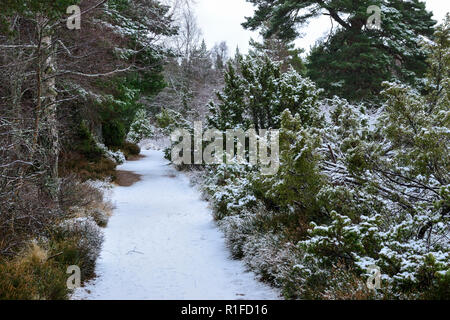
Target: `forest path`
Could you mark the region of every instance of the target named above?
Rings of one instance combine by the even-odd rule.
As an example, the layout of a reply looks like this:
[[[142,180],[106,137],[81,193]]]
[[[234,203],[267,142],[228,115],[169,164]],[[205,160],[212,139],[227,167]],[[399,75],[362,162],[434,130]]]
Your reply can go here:
[[[206,202],[201,200],[199,192],[191,186],[187,177],[170,166],[160,151],[143,151],[144,158],[138,161],[127,162],[117,169],[135,172],[141,176],[141,180],[131,186],[114,188],[112,199],[116,207],[105,231],[105,240],[102,251],[97,263],[96,278],[74,293],[73,299],[152,299],[163,300],[170,299],[191,300],[202,299],[208,300],[261,299],[278,299],[278,292],[255,279],[255,274],[246,271],[242,262],[231,259],[222,234],[215,224]]]

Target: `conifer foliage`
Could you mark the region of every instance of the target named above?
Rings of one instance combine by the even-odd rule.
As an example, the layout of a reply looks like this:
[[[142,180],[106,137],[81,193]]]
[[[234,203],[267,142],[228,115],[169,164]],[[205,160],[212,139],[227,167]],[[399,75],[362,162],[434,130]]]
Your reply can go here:
[[[281,120],[281,113],[288,108],[293,114],[299,113],[304,123],[311,123],[319,119],[310,111],[316,108],[320,91],[310,80],[301,76],[291,67],[288,72],[283,72],[281,63],[272,61],[267,54],[255,53],[245,57],[237,56],[235,65],[230,61],[227,66],[224,77],[225,81],[225,89],[217,94],[218,103],[211,102],[210,109],[209,125],[222,130],[240,127],[248,128],[251,126],[256,129],[279,128]]]
[[[422,41],[421,50],[428,53],[429,68],[424,81],[425,94],[400,81],[384,82],[382,106],[375,114],[362,105],[353,104],[341,98],[322,99],[314,84],[291,71],[279,74],[276,65],[266,57],[242,59],[242,75],[228,71],[225,91],[219,95],[221,103],[215,109],[223,113],[211,113],[225,125],[245,125],[246,120],[252,123],[252,99],[250,93],[253,88],[265,88],[264,93],[275,92],[273,101],[270,94],[261,95],[258,104],[273,116],[280,131],[280,169],[274,176],[264,176],[254,167],[237,167],[232,163],[211,170],[203,187],[213,203],[217,218],[226,235],[233,254],[241,258],[264,279],[282,288],[287,298],[329,299],[450,299],[450,248],[449,147],[450,143],[449,92],[449,16],[446,21],[438,27],[431,41]],[[381,287],[376,290],[369,289],[366,282],[374,265],[381,270]],[[240,111],[244,118],[229,117],[229,109]],[[260,77],[264,70],[276,70],[268,77]],[[287,88],[296,88],[285,96],[281,93]],[[269,97],[267,105],[261,97]],[[235,88],[245,93],[244,97]]]
[[[432,14],[426,10],[424,2],[419,0],[403,1],[391,0],[365,1],[348,1],[342,0],[322,1],[312,0],[290,1],[271,1],[247,0],[257,7],[256,13],[243,24],[247,28],[254,30],[261,28],[265,37],[277,36],[282,39],[294,39],[299,36],[297,27],[306,25],[312,18],[323,15],[330,17],[333,27],[327,39],[316,45],[309,56],[308,75],[331,96],[336,95],[352,100],[374,99],[381,91],[381,82],[395,78],[415,85],[418,78],[422,78],[426,70],[426,54],[419,44],[421,36],[432,36],[435,22],[432,18]],[[381,9],[381,29],[371,28],[366,24],[371,14],[367,12],[368,8],[374,5]]]

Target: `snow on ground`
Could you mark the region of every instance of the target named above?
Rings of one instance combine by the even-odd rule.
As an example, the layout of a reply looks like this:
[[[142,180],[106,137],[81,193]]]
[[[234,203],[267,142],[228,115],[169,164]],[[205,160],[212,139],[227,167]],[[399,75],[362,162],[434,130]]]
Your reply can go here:
[[[131,171],[142,175],[142,180],[130,187],[116,187],[111,198],[117,207],[105,231],[105,240],[102,251],[98,260],[96,272],[98,277],[74,293],[73,299],[156,299],[160,300],[173,299],[213,300],[230,299],[278,299],[279,292],[256,280],[254,274],[246,271],[242,262],[230,259],[223,236],[216,226],[206,202],[201,200],[199,192],[190,186],[188,178],[167,164],[161,151],[143,151],[144,158],[138,161],[128,162],[117,169]]]
[[[158,133],[156,133],[154,138],[149,139],[145,139],[139,143],[139,144],[142,149],[145,149],[150,150],[148,149],[157,150],[163,150],[171,145],[170,138],[165,135]]]

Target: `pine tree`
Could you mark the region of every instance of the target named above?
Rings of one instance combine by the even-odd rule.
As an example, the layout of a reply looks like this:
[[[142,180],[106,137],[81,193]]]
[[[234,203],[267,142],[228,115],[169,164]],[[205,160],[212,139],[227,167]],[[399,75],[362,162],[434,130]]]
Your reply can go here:
[[[389,0],[365,1],[346,1],[340,0],[324,1],[312,0],[290,1],[247,0],[257,6],[256,14],[243,25],[252,30],[263,28],[264,37],[276,36],[285,39],[295,39],[298,35],[296,29],[298,25],[305,25],[311,18],[321,15],[328,15],[337,25],[337,29],[332,31],[327,40],[317,45],[310,55],[308,66],[308,75],[328,92],[330,96],[339,93],[343,97],[353,100],[360,100],[378,95],[381,89],[381,82],[395,77],[415,85],[416,78],[422,78],[426,69],[426,55],[419,45],[420,36],[430,37],[433,32],[432,14],[426,11],[424,2],[419,0],[405,1]],[[381,30],[367,27],[368,16],[367,10],[372,4],[381,7]]]
[[[200,47],[195,49],[193,53],[191,58],[192,62],[192,77],[196,80],[203,83],[209,80],[208,77],[210,73],[212,66],[211,54],[208,49],[205,40],[203,39]]]
[[[250,41],[250,45],[253,49],[252,54],[266,54],[274,61],[281,63],[281,71],[285,72],[291,67],[300,74],[305,74],[306,70],[304,63],[300,55],[304,52],[302,49],[295,48],[295,44],[291,42],[281,39],[272,36],[272,37],[264,39],[262,43],[260,43],[252,39]]]
[[[227,129],[239,126],[246,128],[251,126],[258,130],[262,129],[279,128],[282,112],[287,109],[293,114],[299,114],[305,124],[319,123],[317,112],[319,95],[321,91],[308,79],[302,77],[292,68],[285,72],[281,72],[281,63],[272,61],[265,53],[249,54],[244,58],[238,56],[235,61],[237,68],[230,62],[225,73],[225,89],[217,95],[220,104],[210,103],[210,109],[211,115],[209,124],[220,129]]]
[[[213,47],[212,52],[215,70],[221,71],[226,67],[226,63],[228,58],[228,47],[227,45],[224,41],[219,44],[217,44]]]
[[[147,138],[152,138],[154,131],[147,113],[144,109],[142,109],[137,111],[133,122],[130,127],[130,130],[127,136],[128,140],[134,143],[138,143]]]
[[[324,181],[319,169],[319,161],[321,157],[317,150],[321,142],[320,135],[313,131],[310,126],[302,121],[302,117],[297,113],[294,117],[287,108],[281,115],[280,142],[280,168],[276,175],[266,177],[258,175],[253,183],[258,192],[262,193],[265,202],[269,202],[281,212],[300,216],[305,220],[310,220],[318,216],[319,209],[316,196],[321,188]]]
[[[245,116],[245,87],[242,79],[237,73],[235,68],[231,62],[229,62],[224,76],[225,82],[225,86],[222,92],[217,92],[218,104],[211,102],[209,108],[210,114],[208,117],[208,126],[224,131],[225,130],[234,128],[238,126],[243,126],[245,122],[244,118]]]

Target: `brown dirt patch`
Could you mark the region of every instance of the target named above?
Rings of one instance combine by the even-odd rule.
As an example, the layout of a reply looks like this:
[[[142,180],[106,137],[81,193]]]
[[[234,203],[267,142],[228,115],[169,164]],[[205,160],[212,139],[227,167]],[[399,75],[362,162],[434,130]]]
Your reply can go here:
[[[176,178],[176,174],[170,173],[169,173],[164,176],[171,178]]]
[[[135,173],[130,171],[117,170],[115,175],[116,177],[115,181],[114,181],[117,185],[125,187],[128,187],[141,180],[141,175]]]
[[[126,160],[129,161],[137,161],[142,159],[145,158],[145,155],[140,154],[138,155],[134,155],[128,156],[130,157]]]

